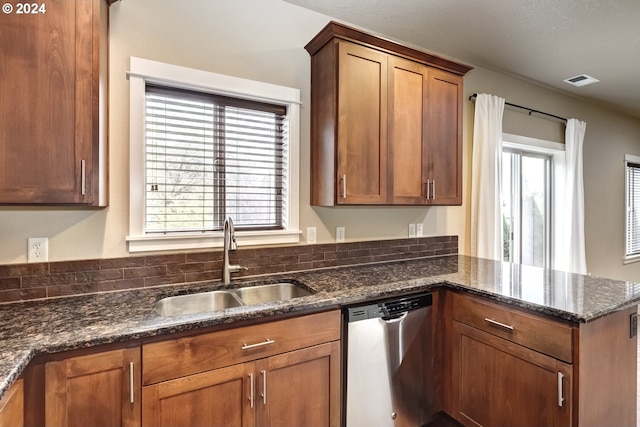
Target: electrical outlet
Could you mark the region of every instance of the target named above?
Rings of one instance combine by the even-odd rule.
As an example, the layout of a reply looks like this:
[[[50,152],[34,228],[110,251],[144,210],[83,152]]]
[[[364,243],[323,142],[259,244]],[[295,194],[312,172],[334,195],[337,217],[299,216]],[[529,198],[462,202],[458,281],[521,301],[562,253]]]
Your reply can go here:
[[[44,262],[48,262],[48,238],[28,238],[28,263]]]
[[[638,315],[637,313],[633,313],[630,317],[630,338],[631,338],[635,337],[638,333]]]
[[[345,241],[345,227],[338,226],[340,227],[336,227],[336,242],[341,243]]]
[[[409,224],[408,229],[408,237],[411,238],[415,238],[416,236],[416,224]]]
[[[418,223],[417,225],[416,223],[416,237],[423,237],[423,225],[422,223]]]
[[[317,232],[316,227],[307,227],[307,243],[310,244],[315,244],[317,240]]]

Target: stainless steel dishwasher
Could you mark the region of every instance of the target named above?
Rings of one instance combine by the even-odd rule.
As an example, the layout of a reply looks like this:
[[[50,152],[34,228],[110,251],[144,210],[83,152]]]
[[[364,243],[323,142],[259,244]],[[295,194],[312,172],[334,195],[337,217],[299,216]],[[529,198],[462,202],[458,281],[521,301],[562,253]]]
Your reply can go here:
[[[346,421],[346,427],[416,427],[425,425],[431,418],[433,410],[433,382],[430,368],[432,355],[432,325],[431,314],[432,296],[429,292],[390,299],[364,305],[344,308],[346,331]]]

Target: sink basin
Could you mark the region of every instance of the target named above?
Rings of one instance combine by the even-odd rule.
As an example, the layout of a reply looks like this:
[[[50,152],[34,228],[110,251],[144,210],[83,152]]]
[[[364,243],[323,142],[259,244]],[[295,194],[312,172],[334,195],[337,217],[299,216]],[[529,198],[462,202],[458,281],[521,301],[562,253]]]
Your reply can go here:
[[[293,283],[285,282],[279,283],[247,287],[246,287],[235,290],[236,293],[245,304],[250,305],[290,299],[311,295],[310,291]]]
[[[155,309],[158,314],[165,317],[224,310],[230,308],[292,299],[313,294],[310,291],[294,283],[288,282],[243,287],[238,289],[197,293],[167,297],[156,302]]]
[[[155,305],[156,312],[163,316],[174,316],[222,310],[243,305],[234,293],[226,291],[215,291],[209,292],[185,295],[174,296],[161,299]]]

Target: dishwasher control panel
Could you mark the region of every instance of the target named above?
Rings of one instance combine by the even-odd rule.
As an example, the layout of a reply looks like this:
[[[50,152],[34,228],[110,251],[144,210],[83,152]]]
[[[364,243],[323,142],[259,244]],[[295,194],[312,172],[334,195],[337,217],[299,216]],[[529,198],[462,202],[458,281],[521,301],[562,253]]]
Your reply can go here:
[[[414,310],[423,307],[432,305],[432,293],[425,293],[391,299],[376,303],[366,305],[350,307],[347,310],[347,322],[351,322],[376,318],[390,318],[397,317],[406,312]]]

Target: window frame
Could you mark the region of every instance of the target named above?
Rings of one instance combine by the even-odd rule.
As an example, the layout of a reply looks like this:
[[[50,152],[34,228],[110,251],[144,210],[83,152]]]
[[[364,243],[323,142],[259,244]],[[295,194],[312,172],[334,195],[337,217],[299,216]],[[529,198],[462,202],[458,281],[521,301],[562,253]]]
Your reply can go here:
[[[288,221],[284,230],[237,230],[236,238],[239,245],[262,245],[299,243],[301,235],[299,228],[299,183],[300,179],[299,150],[300,116],[300,89],[292,88],[154,61],[131,56],[128,76],[130,83],[130,179],[129,234],[126,238],[129,252],[142,252],[166,250],[202,249],[223,246],[223,231],[199,232],[188,233],[184,232],[161,234],[146,234],[144,230],[145,198],[145,158],[144,153],[145,103],[146,83],[205,92],[221,95],[282,105],[286,106],[289,125],[289,147],[287,184],[288,189],[286,205]]]
[[[628,187],[628,169],[629,163],[640,165],[640,156],[625,154],[624,163],[624,181],[625,201],[624,244],[624,251],[623,264],[628,264],[640,261],[640,253],[634,253],[630,254],[627,252],[629,231],[628,224],[629,226],[629,209],[630,203]]]

